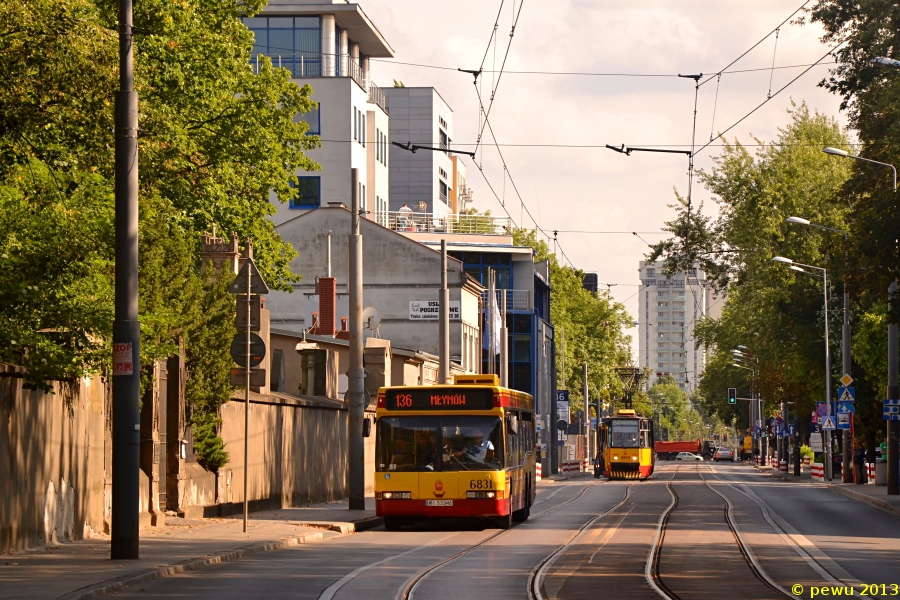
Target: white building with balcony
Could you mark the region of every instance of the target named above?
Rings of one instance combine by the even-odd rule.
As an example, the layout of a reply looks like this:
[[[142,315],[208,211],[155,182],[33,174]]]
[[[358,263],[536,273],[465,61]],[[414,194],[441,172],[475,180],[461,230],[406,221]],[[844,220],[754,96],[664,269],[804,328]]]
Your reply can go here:
[[[309,134],[317,134],[324,140],[321,148],[310,151],[308,155],[322,166],[321,172],[298,172],[300,196],[285,205],[273,199],[279,212],[272,218],[276,225],[306,211],[335,202],[349,203],[351,196],[351,169],[358,169],[361,205],[373,215],[377,212],[386,212],[389,200],[388,134],[389,126],[388,110],[383,92],[369,79],[369,58],[393,58],[394,51],[359,5],[342,0],[270,0],[260,15],[242,20],[255,36],[252,61],[257,61],[259,56],[268,56],[276,66],[289,69],[298,85],[309,84],[313,89],[312,99],[318,103],[318,109],[299,117],[309,123]]]
[[[694,339],[694,329],[700,319],[707,318],[720,318],[724,302],[722,298],[714,294],[701,269],[691,269],[686,273],[680,272],[668,277],[664,274],[661,262],[640,261],[641,288],[639,294],[639,365],[650,369],[651,374],[647,386],[662,376],[672,376],[680,388],[689,393],[697,386],[707,361],[705,348]]]

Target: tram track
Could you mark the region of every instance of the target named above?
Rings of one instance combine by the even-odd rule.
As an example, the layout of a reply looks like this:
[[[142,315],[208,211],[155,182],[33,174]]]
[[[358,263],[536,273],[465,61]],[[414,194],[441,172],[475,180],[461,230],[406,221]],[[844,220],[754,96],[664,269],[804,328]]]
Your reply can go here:
[[[432,574],[452,562],[482,547],[488,543],[515,530],[515,528],[510,530],[501,530],[481,541],[451,556],[441,560],[420,571],[406,582],[396,596],[396,600],[413,600],[418,586]],[[544,566],[549,565],[553,558],[561,553],[569,544],[592,524],[622,504],[627,500],[631,485],[628,485],[622,499],[613,506],[588,520],[570,539],[547,556],[532,571],[528,580],[528,589],[532,599],[542,600],[539,591],[534,595],[534,585],[540,586],[540,578],[538,574]],[[584,486],[577,495],[566,501],[531,516],[523,525],[568,506],[582,498],[589,488],[594,487],[599,483],[592,483]]]
[[[677,507],[679,498],[672,486],[677,474],[680,470],[680,465],[673,475],[673,479],[667,482],[667,488],[672,497],[672,501],[666,510],[661,514],[648,558],[646,564],[645,575],[649,584],[660,596],[669,600],[682,600],[682,598],[667,585],[660,573],[660,556],[665,540],[665,535],[670,517]],[[725,522],[732,534],[745,563],[755,578],[781,597],[796,598],[770,577],[758,562],[751,548],[744,538],[735,520],[733,504],[728,498],[713,487],[703,476],[697,464],[696,473],[705,486],[724,501],[723,515]]]

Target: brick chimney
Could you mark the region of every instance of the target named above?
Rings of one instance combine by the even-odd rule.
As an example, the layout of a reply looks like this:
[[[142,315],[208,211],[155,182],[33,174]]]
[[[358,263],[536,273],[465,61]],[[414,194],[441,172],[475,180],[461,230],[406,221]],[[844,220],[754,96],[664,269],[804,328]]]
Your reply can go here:
[[[310,330],[311,334],[316,335],[329,336],[333,337],[336,332],[336,312],[337,290],[336,278],[330,277],[320,277],[317,281],[317,293],[319,297],[319,320],[317,325]]]

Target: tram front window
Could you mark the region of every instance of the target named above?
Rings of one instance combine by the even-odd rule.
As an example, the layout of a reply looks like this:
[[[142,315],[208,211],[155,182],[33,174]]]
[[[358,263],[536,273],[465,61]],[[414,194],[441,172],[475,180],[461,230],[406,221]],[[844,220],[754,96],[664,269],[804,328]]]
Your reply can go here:
[[[378,420],[377,433],[376,470],[382,472],[467,471],[499,470],[503,468],[503,439],[501,420],[495,417],[466,416],[452,417],[411,417],[384,417]],[[442,452],[437,446],[442,443]]]
[[[610,426],[610,446],[620,448],[636,448],[640,446],[639,442],[640,438],[639,433],[639,425],[638,421],[617,421],[613,420]]]

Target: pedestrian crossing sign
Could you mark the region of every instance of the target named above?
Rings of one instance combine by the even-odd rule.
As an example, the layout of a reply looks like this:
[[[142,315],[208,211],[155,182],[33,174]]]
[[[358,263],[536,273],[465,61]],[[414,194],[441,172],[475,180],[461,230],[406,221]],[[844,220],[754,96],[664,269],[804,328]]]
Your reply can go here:
[[[838,402],[855,402],[855,388],[851,387],[840,387],[838,390]]]
[[[836,428],[833,416],[829,415],[823,418],[822,429],[827,431],[830,430],[835,430]]]

